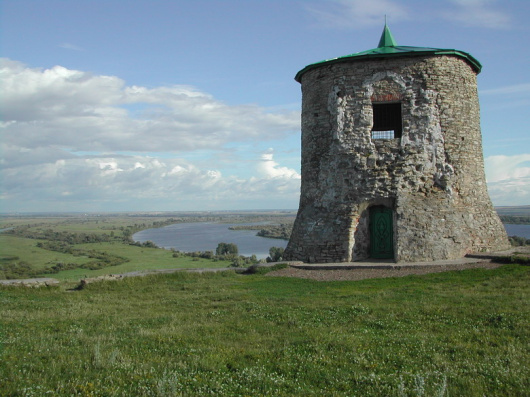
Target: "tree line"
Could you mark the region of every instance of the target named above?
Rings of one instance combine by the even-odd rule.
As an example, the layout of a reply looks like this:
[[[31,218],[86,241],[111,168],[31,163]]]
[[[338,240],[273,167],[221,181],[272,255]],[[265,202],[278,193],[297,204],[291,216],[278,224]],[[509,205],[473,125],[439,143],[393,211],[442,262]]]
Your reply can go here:
[[[283,224],[267,225],[241,225],[233,226],[228,229],[233,230],[258,230],[257,235],[261,237],[280,239],[289,240],[293,227],[293,223],[281,223]]]
[[[248,257],[242,255],[238,255],[239,250],[236,244],[220,242],[217,247],[215,253],[213,251],[181,252],[177,250],[173,250],[173,257],[188,256],[187,257],[209,259],[214,261],[225,260],[231,262],[230,266],[235,267],[244,267],[254,265],[264,261],[257,259],[256,255],[252,255]],[[265,262],[274,262],[281,261],[283,256],[284,248],[276,247],[271,247],[269,250],[269,256],[265,259]]]
[[[507,224],[530,224],[530,217],[528,216],[519,216],[503,215],[499,215],[500,219],[502,223]]]

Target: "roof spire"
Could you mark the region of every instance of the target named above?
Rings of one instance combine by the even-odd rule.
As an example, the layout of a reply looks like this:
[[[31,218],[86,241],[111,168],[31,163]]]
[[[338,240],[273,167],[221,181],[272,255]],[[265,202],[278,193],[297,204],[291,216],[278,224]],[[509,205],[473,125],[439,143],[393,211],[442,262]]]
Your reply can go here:
[[[394,38],[387,25],[386,20],[386,14],[385,16],[385,26],[378,45],[378,48],[385,47],[393,47],[397,46],[397,43]]]

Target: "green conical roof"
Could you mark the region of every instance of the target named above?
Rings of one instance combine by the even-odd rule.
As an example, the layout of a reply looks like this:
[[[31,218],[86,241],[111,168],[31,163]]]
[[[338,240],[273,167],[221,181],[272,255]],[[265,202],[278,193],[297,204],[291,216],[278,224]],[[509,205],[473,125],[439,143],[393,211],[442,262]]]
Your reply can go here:
[[[385,24],[384,29],[379,42],[378,47],[378,48],[385,47],[393,47],[397,46],[397,43],[394,38],[388,27],[385,22]]]
[[[424,47],[398,46],[386,23],[377,48],[344,56],[326,60],[308,65],[297,73],[295,77],[296,81],[301,82],[302,75],[308,71],[325,65],[342,62],[351,62],[368,59],[376,58],[399,57],[405,57],[429,55],[451,55],[461,57],[470,64],[477,74],[480,73],[482,66],[479,61],[469,54],[462,51],[451,49],[443,49]]]

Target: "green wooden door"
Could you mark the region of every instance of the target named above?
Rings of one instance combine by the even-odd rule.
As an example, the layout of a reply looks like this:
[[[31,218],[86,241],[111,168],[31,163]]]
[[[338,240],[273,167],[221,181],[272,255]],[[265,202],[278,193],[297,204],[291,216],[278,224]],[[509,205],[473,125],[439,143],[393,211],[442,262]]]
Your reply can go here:
[[[370,249],[372,258],[379,258],[383,259],[394,258],[393,245],[393,231],[392,210],[389,208],[381,206],[370,207],[370,240],[371,244]]]

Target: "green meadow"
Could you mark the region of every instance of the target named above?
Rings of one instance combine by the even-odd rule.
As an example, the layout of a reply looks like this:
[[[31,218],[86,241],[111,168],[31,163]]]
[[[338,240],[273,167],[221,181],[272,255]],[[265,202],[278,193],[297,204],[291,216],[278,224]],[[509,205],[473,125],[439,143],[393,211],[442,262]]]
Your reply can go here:
[[[83,290],[73,290],[74,283],[62,282],[59,287],[41,288],[0,287],[0,396],[411,396],[526,396],[530,387],[528,372],[530,339],[529,304],[530,267],[512,264],[491,270],[477,269],[399,278],[324,282],[271,276],[264,274],[243,275],[228,271],[214,274],[176,273],[89,284]]]
[[[173,251],[150,247],[133,245],[130,236],[139,230],[167,225],[172,223],[211,220],[221,221],[223,217],[193,216],[180,217],[108,215],[104,216],[77,216],[9,217],[0,218],[0,229],[13,228],[0,234],[0,279],[43,277],[51,277],[61,280],[78,280],[82,278],[99,276],[107,274],[119,274],[134,271],[146,271],[160,269],[187,268],[228,267],[232,261],[224,260],[216,260],[180,255],[174,255]]]

